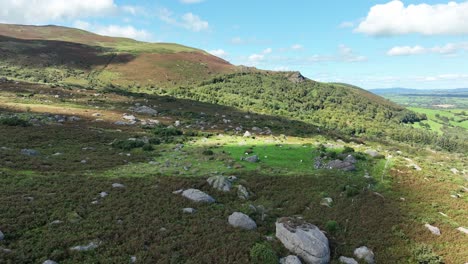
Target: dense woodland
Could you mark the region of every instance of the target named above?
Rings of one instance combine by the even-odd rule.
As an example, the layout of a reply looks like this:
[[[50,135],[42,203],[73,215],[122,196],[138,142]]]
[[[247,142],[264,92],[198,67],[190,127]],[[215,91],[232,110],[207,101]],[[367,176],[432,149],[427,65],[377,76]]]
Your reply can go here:
[[[465,152],[467,148],[466,138],[463,134],[449,135],[440,135],[433,132],[412,128],[410,124],[427,119],[424,114],[415,113],[359,88],[343,84],[328,84],[305,80],[297,82],[293,81],[282,74],[262,73],[237,73],[214,78],[195,87],[181,87],[168,91],[172,96],[235,107],[247,111],[266,114],[278,115],[317,125],[330,130],[337,130],[347,135],[380,139],[386,138],[405,142],[432,146],[447,150]]]

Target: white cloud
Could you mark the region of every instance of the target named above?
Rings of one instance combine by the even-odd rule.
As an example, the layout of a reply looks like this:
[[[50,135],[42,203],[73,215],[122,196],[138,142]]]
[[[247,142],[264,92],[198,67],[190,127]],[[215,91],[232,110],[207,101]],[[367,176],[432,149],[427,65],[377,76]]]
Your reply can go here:
[[[355,26],[355,23],[354,22],[346,21],[344,22],[343,22],[337,27],[342,28],[351,28]]]
[[[367,61],[367,59],[365,56],[361,56],[354,53],[354,51],[350,48],[344,45],[341,45],[337,48],[339,48],[339,60],[347,62],[360,62]]]
[[[456,53],[461,50],[468,50],[468,42],[463,42],[461,43],[449,43],[443,46],[437,46],[429,48],[418,45],[416,46],[398,46],[394,47],[387,51],[387,55],[392,56],[407,56],[412,55],[429,54],[433,54],[452,55]]]
[[[452,2],[445,4],[437,4],[433,5],[423,4],[405,6],[401,0],[394,0],[385,4],[376,5],[371,8],[367,16],[358,26],[354,31],[374,36],[386,36],[407,34],[440,35],[468,35],[468,1],[460,3]]]
[[[147,30],[137,29],[132,26],[128,25],[127,26],[111,25],[106,26],[100,25],[94,25],[84,21],[79,20],[74,22],[73,26],[77,28],[93,32],[100,35],[115,37],[121,37],[135,39],[145,41],[149,41],[152,36]]]
[[[272,48],[268,48],[264,50],[263,49],[262,54],[270,54],[274,51],[273,50]]]
[[[113,0],[69,0],[65,1],[61,0],[17,0],[13,1],[9,0],[0,0],[0,22],[8,23],[29,24],[38,24],[59,21],[74,20],[79,18],[99,16],[110,14],[118,11],[118,7]]]
[[[229,54],[225,51],[222,49],[218,49],[209,51],[207,51],[211,54],[215,56],[223,58],[227,58],[227,57]]]
[[[204,2],[204,0],[180,0],[181,3],[188,4],[194,4]]]
[[[303,50],[304,49],[303,45],[299,44],[295,44],[291,46],[291,49],[294,50]]]
[[[179,27],[185,28],[192,31],[197,32],[209,30],[209,23],[203,20],[198,16],[192,13],[187,13],[181,16],[180,20],[174,17],[173,13],[167,8],[163,8],[158,11],[157,17],[164,22],[171,25]]]

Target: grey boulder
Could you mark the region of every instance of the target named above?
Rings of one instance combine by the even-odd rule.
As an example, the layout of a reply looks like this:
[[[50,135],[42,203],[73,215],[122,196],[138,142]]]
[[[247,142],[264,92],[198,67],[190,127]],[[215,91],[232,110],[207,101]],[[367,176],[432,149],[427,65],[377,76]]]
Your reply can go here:
[[[208,177],[207,181],[212,187],[220,191],[229,192],[231,189],[232,184],[230,180],[227,177],[223,176],[214,176],[209,178]]]
[[[356,169],[355,165],[353,163],[345,161],[337,160],[332,160],[334,161],[330,161],[326,166],[327,169],[334,169],[346,171],[352,171]]]
[[[373,264],[375,263],[374,258],[375,257],[373,251],[366,247],[367,246],[361,246],[363,247],[356,248],[354,252],[354,255],[359,259],[363,260],[367,263],[369,264]]]
[[[197,189],[188,189],[182,192],[182,196],[186,198],[195,202],[214,203],[215,201],[215,199],[209,195]]]
[[[21,152],[21,154],[28,156],[38,156],[39,154],[39,152],[33,149],[22,149]]]
[[[299,256],[306,264],[325,264],[330,262],[330,254],[329,243],[327,238],[322,231],[321,232],[317,226],[304,222],[302,219],[286,217],[287,218],[280,218],[276,223],[276,236],[289,251]]]
[[[352,258],[341,256],[339,259],[340,263],[345,264],[360,264],[353,258]]]
[[[228,221],[231,226],[247,230],[253,230],[257,228],[257,226],[254,220],[253,220],[248,216],[244,214],[239,212],[235,212],[228,217]]]
[[[284,258],[281,258],[280,260],[280,264],[302,264],[301,260],[296,256],[292,255],[288,256]]]
[[[258,163],[260,160],[258,156],[256,155],[252,155],[254,156],[250,156],[243,159],[244,160],[251,163]]]

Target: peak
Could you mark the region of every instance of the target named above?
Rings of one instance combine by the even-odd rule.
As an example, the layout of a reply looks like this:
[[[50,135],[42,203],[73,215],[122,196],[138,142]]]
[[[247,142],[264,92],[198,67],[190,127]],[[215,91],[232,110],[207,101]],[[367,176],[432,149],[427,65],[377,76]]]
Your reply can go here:
[[[307,78],[303,76],[300,72],[296,71],[294,72],[288,72],[287,75],[288,80],[289,80],[294,83],[301,83],[307,80]]]

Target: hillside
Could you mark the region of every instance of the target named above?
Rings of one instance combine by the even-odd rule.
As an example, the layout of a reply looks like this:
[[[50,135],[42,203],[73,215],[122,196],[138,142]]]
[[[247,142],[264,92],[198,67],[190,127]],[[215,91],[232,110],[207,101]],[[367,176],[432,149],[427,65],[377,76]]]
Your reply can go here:
[[[124,38],[115,38],[102,36],[77,29],[54,26],[28,26],[0,24],[0,75],[36,82],[55,83],[64,85],[99,86],[115,85],[129,87],[152,86],[170,86],[178,84],[192,84],[205,79],[212,75],[232,72],[237,69],[228,62],[200,50],[176,44],[164,43],[147,43]]]

